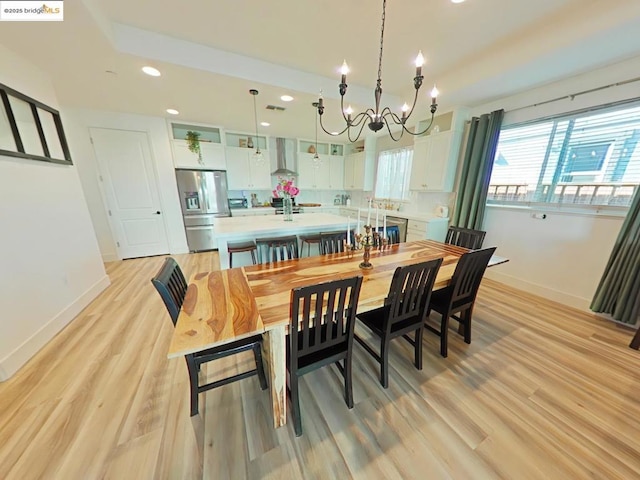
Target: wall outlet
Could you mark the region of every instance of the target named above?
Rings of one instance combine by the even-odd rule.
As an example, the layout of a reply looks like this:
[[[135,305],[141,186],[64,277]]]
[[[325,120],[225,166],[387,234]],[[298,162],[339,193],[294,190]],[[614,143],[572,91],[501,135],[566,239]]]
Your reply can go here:
[[[537,219],[546,219],[547,217],[547,215],[543,213],[535,213],[531,214],[531,217]]]

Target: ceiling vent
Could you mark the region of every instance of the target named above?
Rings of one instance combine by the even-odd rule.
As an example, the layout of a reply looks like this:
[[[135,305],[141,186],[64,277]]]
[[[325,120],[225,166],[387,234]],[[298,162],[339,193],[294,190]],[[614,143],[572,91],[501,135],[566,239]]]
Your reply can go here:
[[[266,108],[267,110],[278,111],[285,111],[285,108],[280,106],[272,105],[267,105]]]

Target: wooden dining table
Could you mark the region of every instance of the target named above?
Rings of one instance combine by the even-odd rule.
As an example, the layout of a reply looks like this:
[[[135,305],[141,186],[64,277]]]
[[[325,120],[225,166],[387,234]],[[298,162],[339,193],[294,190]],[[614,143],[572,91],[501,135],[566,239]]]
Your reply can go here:
[[[197,273],[191,277],[184,303],[177,321],[168,356],[177,357],[227,343],[256,334],[263,334],[263,348],[268,365],[274,424],[275,428],[286,425],[286,336],[289,323],[291,290],[295,288],[360,275],[363,279],[358,305],[358,313],[383,305],[394,272],[397,267],[440,258],[444,259],[433,289],[445,287],[450,280],[460,257],[468,249],[429,240],[392,245],[383,251],[375,250],[371,252],[372,269],[363,269],[358,266],[362,261],[362,251],[358,251],[316,256],[218,271]],[[495,257],[493,264],[507,260]]]

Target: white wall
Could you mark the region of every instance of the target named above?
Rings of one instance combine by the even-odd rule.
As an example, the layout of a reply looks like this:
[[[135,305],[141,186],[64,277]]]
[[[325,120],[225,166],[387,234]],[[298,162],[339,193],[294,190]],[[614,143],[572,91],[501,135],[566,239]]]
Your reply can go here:
[[[11,376],[100,293],[109,283],[101,259],[76,167],[0,156],[0,261],[2,276],[0,282],[0,382]],[[53,86],[44,73],[12,52],[0,45],[0,82],[54,108],[58,106]]]
[[[499,255],[508,257],[511,262],[489,270],[486,275],[518,288],[525,289],[559,302],[587,310],[623,222],[622,216],[588,215],[553,209],[540,210],[488,207],[484,227],[488,231],[484,246],[497,245]],[[640,82],[609,88],[543,105],[525,108],[530,105],[635,78],[640,68],[640,57],[622,63],[494,102],[473,109],[473,115],[479,115],[500,108],[505,108],[505,125],[568,112],[633,98],[640,92]],[[532,218],[531,214],[536,212],[546,213],[548,218],[541,220]]]
[[[104,128],[146,132],[150,142],[150,149],[153,159],[163,215],[169,243],[170,253],[175,254],[188,252],[175,176],[167,123],[164,118],[75,108],[64,108],[62,111],[72,156],[77,165],[101,252],[104,261],[113,261],[119,259],[117,250],[108,220],[106,202],[99,179],[99,170],[89,133],[89,128]]]

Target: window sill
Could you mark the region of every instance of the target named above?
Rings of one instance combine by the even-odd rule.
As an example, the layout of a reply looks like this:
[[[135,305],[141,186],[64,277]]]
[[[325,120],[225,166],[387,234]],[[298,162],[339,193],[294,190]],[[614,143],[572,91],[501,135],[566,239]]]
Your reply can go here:
[[[578,205],[566,205],[542,203],[532,203],[518,205],[514,204],[496,204],[488,203],[486,207],[491,208],[511,210],[535,213],[550,213],[562,215],[579,216],[589,216],[619,218],[625,218],[630,207],[614,206]]]

